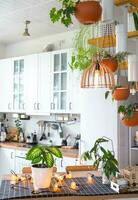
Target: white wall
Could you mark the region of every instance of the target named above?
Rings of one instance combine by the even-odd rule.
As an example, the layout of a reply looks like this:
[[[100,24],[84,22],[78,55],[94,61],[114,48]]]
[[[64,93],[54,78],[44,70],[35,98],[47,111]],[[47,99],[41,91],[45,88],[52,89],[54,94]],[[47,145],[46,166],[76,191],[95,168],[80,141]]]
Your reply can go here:
[[[0,59],[5,58],[6,46],[4,44],[0,44]]]
[[[60,48],[64,49],[67,48],[71,48],[73,43],[73,39],[75,31],[68,31],[63,33],[52,35],[50,36],[33,39],[32,40],[28,39],[25,41],[12,44],[8,45],[7,44],[5,55],[7,57],[20,56],[29,54],[42,52],[45,47],[49,44],[54,44],[56,49],[60,49]],[[60,44],[61,43],[63,44]]]
[[[117,104],[116,102],[112,102],[111,98],[105,100],[105,89],[101,89],[99,88],[97,89],[82,89],[81,102],[81,132],[82,136],[81,137],[82,143],[81,148],[81,152],[83,152],[91,149],[96,139],[100,137],[105,136],[113,140],[114,148],[117,157],[118,142],[117,137],[118,125],[117,120],[118,116],[117,111]],[[108,148],[111,149],[111,144],[109,144]]]

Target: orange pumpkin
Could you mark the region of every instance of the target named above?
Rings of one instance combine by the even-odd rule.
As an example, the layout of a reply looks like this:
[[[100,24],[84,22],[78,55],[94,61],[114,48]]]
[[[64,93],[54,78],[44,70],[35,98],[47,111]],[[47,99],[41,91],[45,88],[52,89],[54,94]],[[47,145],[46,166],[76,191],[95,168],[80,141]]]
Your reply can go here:
[[[102,8],[99,2],[95,1],[83,1],[85,2],[80,2],[76,4],[75,11],[75,16],[78,20],[80,23],[85,24],[92,24],[100,20],[101,19],[102,9]]]
[[[117,100],[118,101],[127,100],[129,96],[130,92],[129,88],[123,87],[121,88],[116,88],[113,93],[112,95],[113,99]]]
[[[115,72],[117,70],[118,66],[118,61],[114,58],[110,57],[112,58],[103,58],[101,62],[101,64],[102,64],[106,66],[113,72]]]
[[[126,118],[122,120],[122,122],[124,125],[129,127],[138,126],[138,111],[135,111],[132,118],[128,119]]]

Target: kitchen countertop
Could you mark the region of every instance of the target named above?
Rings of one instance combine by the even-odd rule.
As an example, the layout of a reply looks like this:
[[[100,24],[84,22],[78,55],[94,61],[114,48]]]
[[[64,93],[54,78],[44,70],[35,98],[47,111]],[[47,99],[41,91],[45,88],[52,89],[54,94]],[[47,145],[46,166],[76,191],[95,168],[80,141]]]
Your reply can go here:
[[[25,143],[11,142],[0,142],[0,147],[8,148],[18,150],[23,150],[25,151],[31,147]],[[79,156],[79,150],[77,149],[72,149],[60,148],[61,152],[62,152],[63,156],[68,157],[74,158],[78,158]]]

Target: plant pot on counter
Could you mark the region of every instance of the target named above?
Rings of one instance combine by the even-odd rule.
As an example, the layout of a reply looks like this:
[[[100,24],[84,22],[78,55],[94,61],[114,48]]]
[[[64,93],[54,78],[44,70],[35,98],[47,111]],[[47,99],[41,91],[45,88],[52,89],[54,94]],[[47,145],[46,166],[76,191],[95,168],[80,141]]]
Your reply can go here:
[[[50,168],[43,167],[39,165],[33,165],[32,168],[32,175],[34,187],[34,189],[38,190],[39,189],[49,188],[51,181],[53,168],[54,167]]]
[[[102,8],[99,2],[95,1],[83,1],[85,2],[80,2],[76,4],[75,11],[75,16],[78,20],[80,23],[88,25],[88,24],[92,24],[97,22],[101,19],[102,9]]]
[[[130,92],[129,88],[125,87],[119,87],[121,88],[116,88],[113,93],[112,95],[113,99],[118,100],[116,101],[120,101],[127,100],[129,96]]]
[[[126,126],[131,127],[138,126],[138,111],[135,111],[132,117],[132,118],[129,119],[127,118],[122,119],[122,123]]]
[[[110,57],[112,58],[104,58],[101,60],[101,64],[105,65],[107,67],[113,72],[115,72],[117,70],[118,66],[118,61],[114,58]]]

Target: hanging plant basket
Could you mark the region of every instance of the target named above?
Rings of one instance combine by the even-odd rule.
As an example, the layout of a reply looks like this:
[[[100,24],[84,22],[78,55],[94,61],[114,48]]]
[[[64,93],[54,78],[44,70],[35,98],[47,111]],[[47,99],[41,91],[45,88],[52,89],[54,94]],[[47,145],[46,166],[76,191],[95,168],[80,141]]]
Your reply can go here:
[[[129,119],[127,118],[122,119],[122,122],[124,125],[129,127],[138,126],[138,111],[136,111],[133,113],[133,117]]]
[[[112,95],[113,99],[118,100],[116,101],[121,101],[129,99],[128,98],[130,93],[129,88],[125,87],[119,87],[121,88],[116,88],[113,93]]]
[[[99,2],[97,1],[85,1],[83,2],[78,2],[75,7],[75,16],[79,22],[86,25],[91,24],[98,22],[101,18],[102,10],[102,8]]]
[[[111,57],[109,58],[104,58],[101,60],[101,64],[105,65],[107,67],[113,72],[115,72],[118,68],[118,63],[117,59]]]

